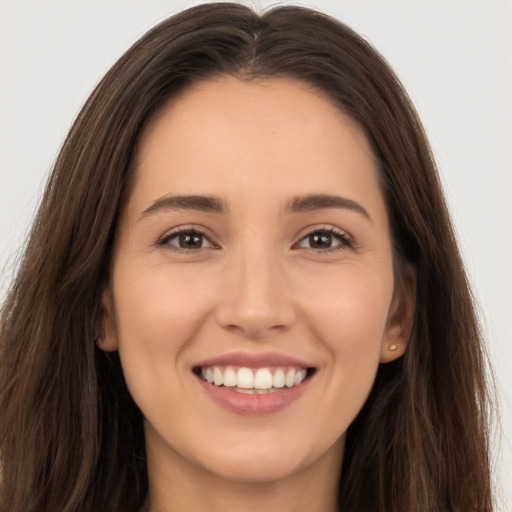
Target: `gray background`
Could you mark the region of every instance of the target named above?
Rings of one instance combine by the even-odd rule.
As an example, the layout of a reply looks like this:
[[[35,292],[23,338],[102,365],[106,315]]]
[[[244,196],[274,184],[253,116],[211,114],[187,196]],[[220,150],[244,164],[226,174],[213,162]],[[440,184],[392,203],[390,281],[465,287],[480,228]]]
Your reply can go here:
[[[311,0],[300,4],[320,9],[344,21],[366,38],[386,57],[402,80],[421,116],[432,144],[468,271],[479,305],[490,354],[494,364],[501,401],[503,434],[495,439],[496,479],[501,495],[501,510],[512,511],[512,321],[512,2],[504,0],[436,0],[422,1],[372,0],[329,1]],[[73,119],[95,84],[125,49],[155,23],[177,11],[200,2],[141,0],[46,0],[42,2],[23,0],[2,0],[0,4],[0,298],[11,279],[18,255],[48,172]],[[277,2],[244,2],[259,9]]]

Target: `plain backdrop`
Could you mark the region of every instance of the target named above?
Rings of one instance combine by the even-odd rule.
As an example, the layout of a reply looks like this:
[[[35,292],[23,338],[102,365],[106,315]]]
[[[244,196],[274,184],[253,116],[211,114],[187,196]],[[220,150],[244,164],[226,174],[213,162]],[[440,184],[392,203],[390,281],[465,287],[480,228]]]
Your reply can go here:
[[[512,291],[512,2],[503,0],[437,0],[421,1],[311,0],[300,4],[322,10],[342,20],[370,41],[389,61],[403,82],[420,114],[434,150],[463,255],[479,306],[501,398],[502,434],[495,447],[497,485],[501,490],[501,511],[512,511]],[[136,39],[157,22],[182,9],[201,2],[142,0],[0,0],[0,298],[6,290],[48,173],[73,119],[93,87],[112,64]],[[265,1],[246,2],[258,9],[276,3]]]

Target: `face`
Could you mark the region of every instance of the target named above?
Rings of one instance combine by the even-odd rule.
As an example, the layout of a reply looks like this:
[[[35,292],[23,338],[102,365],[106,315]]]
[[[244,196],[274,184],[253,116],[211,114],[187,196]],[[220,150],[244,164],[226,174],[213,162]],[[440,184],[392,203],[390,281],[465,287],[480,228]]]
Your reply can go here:
[[[379,365],[403,354],[405,344],[394,282],[389,221],[379,184],[377,166],[364,134],[355,123],[307,85],[285,80],[246,82],[226,77],[194,85],[165,108],[150,125],[140,141],[134,187],[122,217],[114,256],[110,288],[104,295],[105,335],[100,344],[106,350],[119,350],[127,385],[144,416],[149,464],[196,470],[228,481],[261,482],[284,478],[301,471],[339,471],[345,433],[369,394]]]

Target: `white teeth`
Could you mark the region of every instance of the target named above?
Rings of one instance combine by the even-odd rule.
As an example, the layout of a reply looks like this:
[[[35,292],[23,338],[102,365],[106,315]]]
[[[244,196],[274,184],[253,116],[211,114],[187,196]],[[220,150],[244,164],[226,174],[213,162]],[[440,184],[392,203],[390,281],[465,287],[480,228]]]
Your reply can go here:
[[[223,378],[223,382],[224,386],[228,386],[232,387],[237,386],[237,376],[235,372],[232,368],[227,368],[224,372]]]
[[[295,377],[295,373],[296,373],[294,369],[291,369],[286,373],[285,382],[286,387],[291,387],[294,385]]]
[[[280,368],[274,372],[272,379],[272,386],[275,388],[280,388],[284,387],[285,383],[285,378],[284,371]]]
[[[277,368],[272,372],[270,368],[265,368],[253,369],[246,367],[240,367],[237,371],[232,367],[224,367],[213,366],[201,368],[200,374],[202,379],[216,386],[224,386],[229,387],[235,391],[243,393],[258,394],[263,394],[276,391],[284,387],[289,388],[299,384],[304,381],[307,375],[307,370],[303,368],[301,369],[289,368],[285,374],[284,368]]]
[[[262,390],[271,389],[273,382],[272,374],[268,368],[262,368],[257,370],[254,379],[254,388]]]
[[[236,391],[240,393],[247,394],[253,394],[255,393],[254,389],[249,389],[239,388],[240,387],[236,388]]]
[[[272,393],[278,390],[274,388],[266,389],[244,389],[236,387],[232,389],[234,391],[245,394],[259,394],[257,395],[266,394]]]
[[[216,386],[219,386],[223,384],[223,375],[219,368],[218,367],[214,367],[213,372],[213,381]]]
[[[237,376],[237,387],[245,389],[250,389],[254,388],[254,376],[252,370],[245,367],[243,367],[238,369]]]
[[[296,372],[294,380],[294,385],[297,385],[301,383],[305,378],[306,374],[306,370],[301,370]]]

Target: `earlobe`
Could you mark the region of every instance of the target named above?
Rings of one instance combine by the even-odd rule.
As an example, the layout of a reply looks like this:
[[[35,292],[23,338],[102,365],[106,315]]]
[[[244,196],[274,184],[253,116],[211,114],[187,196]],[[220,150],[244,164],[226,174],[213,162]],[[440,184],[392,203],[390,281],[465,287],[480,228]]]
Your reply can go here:
[[[387,344],[383,343],[381,350],[380,363],[387,363],[392,361],[398,358],[404,354],[407,346],[407,342],[398,343],[400,342],[393,343],[389,343]]]
[[[381,347],[380,363],[386,363],[391,362],[404,354],[407,347],[412,330],[414,320],[416,288],[416,274],[413,268],[408,266],[403,274],[405,274],[401,284],[397,286],[393,299]]]
[[[111,291],[107,289],[104,292],[102,296],[98,317],[97,326],[98,324],[96,343],[99,348],[105,351],[114,351],[118,349],[118,341],[117,330],[114,312],[113,301]]]

